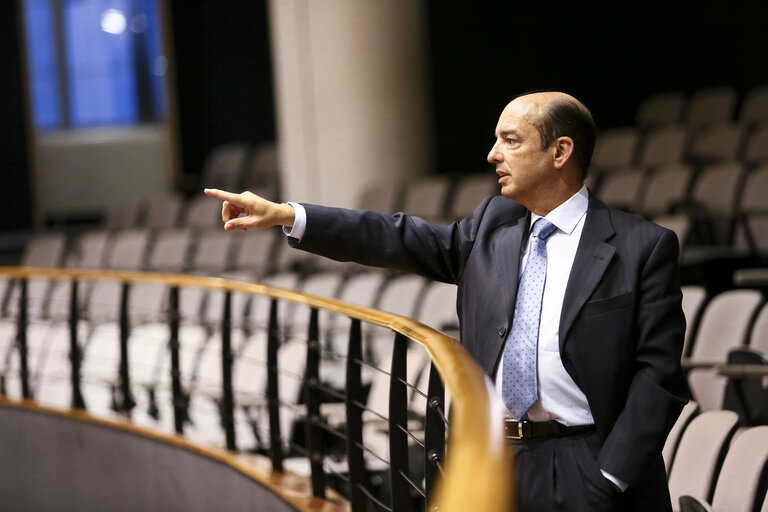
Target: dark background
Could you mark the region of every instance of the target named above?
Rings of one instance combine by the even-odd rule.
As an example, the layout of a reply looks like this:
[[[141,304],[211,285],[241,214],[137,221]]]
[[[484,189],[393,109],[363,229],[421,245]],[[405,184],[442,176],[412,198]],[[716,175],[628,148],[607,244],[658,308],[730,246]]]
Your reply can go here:
[[[717,2],[713,1],[645,3],[553,1],[548,3],[428,1],[425,41],[429,48],[434,141],[433,172],[476,172],[486,169],[485,156],[491,144],[497,116],[507,101],[517,94],[535,89],[557,89],[572,93],[588,104],[601,128],[632,124],[638,101],[655,91],[680,90],[689,93],[703,87],[722,85],[734,86],[742,95],[757,84],[768,83],[768,39],[764,22],[768,17],[768,1]],[[185,174],[199,175],[206,155],[216,145],[236,139],[256,143],[276,137],[266,0],[230,0],[226,2],[176,1],[171,2],[182,164]],[[0,117],[4,129],[0,149],[0,230],[31,228],[29,152],[26,143],[20,51],[14,2],[0,2]]]
[[[632,124],[636,108],[641,99],[654,92],[680,90],[689,93],[703,87],[729,85],[743,93],[756,85],[768,82],[768,2],[599,2],[555,1],[551,2],[497,2],[481,7],[470,7],[459,2],[429,2],[429,24],[436,137],[436,171],[472,171],[484,168],[485,156],[492,143],[492,136],[500,110],[515,95],[535,89],[555,89],[569,92],[585,102],[592,111],[599,129]]]

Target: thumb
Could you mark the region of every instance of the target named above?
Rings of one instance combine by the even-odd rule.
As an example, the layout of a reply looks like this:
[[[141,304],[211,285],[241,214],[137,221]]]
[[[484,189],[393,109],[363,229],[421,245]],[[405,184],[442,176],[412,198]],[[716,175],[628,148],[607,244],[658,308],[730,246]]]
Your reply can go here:
[[[225,231],[229,231],[237,229],[244,231],[246,231],[247,227],[245,221],[246,217],[237,217],[239,218],[232,219],[226,222],[224,226]]]

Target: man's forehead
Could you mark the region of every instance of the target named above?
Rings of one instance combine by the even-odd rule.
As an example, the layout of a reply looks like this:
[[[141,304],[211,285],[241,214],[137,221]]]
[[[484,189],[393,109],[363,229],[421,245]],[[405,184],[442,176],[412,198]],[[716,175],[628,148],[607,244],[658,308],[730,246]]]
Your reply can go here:
[[[502,112],[497,123],[497,132],[524,131],[533,127],[533,123],[538,116],[538,109],[535,104],[524,101],[517,101],[522,98],[518,98],[508,104]]]

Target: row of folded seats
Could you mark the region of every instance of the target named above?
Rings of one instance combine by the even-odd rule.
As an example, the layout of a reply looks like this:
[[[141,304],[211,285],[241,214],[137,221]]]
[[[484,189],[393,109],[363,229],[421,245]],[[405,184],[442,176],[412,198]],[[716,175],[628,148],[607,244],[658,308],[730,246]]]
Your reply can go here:
[[[768,370],[768,305],[762,292],[754,289],[732,289],[710,297],[703,286],[683,286],[683,308],[688,324],[682,361],[692,399],[686,406],[667,439],[663,452],[674,509],[689,512],[711,511],[734,512],[767,511],[768,505],[768,372],[752,372],[736,365],[757,365]]]
[[[646,217],[674,230],[679,236],[682,247],[683,281],[690,284],[704,284],[712,294],[732,287],[731,276],[739,268],[764,265],[768,254],[768,101],[768,84],[753,88],[741,99],[734,89],[726,87],[702,89],[689,96],[679,93],[662,93],[648,97],[638,108],[635,126],[603,131],[599,134],[588,183],[603,201]]]
[[[263,269],[224,273],[220,275],[296,290],[405,315],[449,333],[457,328],[455,286],[430,281],[418,276],[339,266],[309,273],[286,269],[272,273]],[[225,299],[221,292],[194,288],[180,289],[180,350],[182,385],[188,401],[185,433],[192,439],[222,447],[225,441],[220,408],[222,402],[221,331]],[[129,338],[128,343],[133,406],[131,418],[138,423],[171,432],[174,428],[173,398],[171,394],[168,313],[169,289],[159,284],[133,284],[128,297]],[[84,282],[79,288],[78,342],[82,353],[82,391],[87,410],[100,415],[114,415],[127,397],[120,395],[119,356],[121,286],[112,282]],[[70,281],[29,280],[28,287],[28,314],[30,322],[27,332],[29,380],[34,399],[46,404],[65,407],[71,406],[69,317],[71,288]],[[235,293],[232,299],[235,411],[238,445],[243,450],[266,451],[269,445],[268,422],[265,405],[267,328],[271,302],[267,298]],[[54,266],[85,254],[104,262],[100,268],[158,269],[146,262],[187,252],[169,244],[170,236],[159,236],[154,245],[131,229],[107,235],[102,244],[112,256],[96,257],[94,248],[72,244],[68,252],[60,236],[38,237],[26,253],[23,264]],[[281,344],[278,354],[280,373],[281,429],[286,453],[295,453],[295,437],[301,433],[296,421],[301,415],[301,385],[304,372],[309,311],[305,306],[279,303]],[[367,390],[366,440],[382,458],[372,458],[371,465],[380,467],[387,458],[386,429],[381,421],[388,416],[389,368],[394,335],[390,330],[364,326],[364,383]],[[0,323],[0,392],[10,396],[21,396],[20,367],[16,339],[19,287],[15,282],[1,281],[4,310]],[[321,380],[329,391],[328,402],[340,401],[344,387],[344,370],[349,318],[324,312],[320,316],[322,344]],[[408,383],[411,408],[424,414],[429,361],[421,347],[415,344],[408,349]],[[242,248],[253,260],[273,259],[285,243],[279,231],[250,233],[241,242],[260,239],[272,249]],[[324,415],[341,429],[345,417],[336,404],[324,405]],[[292,469],[303,472],[309,471],[305,461],[294,459]],[[225,239],[237,240],[238,236],[226,232],[218,249],[223,249]],[[420,429],[417,413],[414,429]]]

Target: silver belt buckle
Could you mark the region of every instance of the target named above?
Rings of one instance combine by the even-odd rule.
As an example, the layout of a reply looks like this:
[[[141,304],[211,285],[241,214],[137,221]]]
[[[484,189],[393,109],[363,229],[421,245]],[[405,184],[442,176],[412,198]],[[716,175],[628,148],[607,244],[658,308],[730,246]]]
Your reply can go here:
[[[509,433],[507,437],[510,439],[515,440],[519,440],[523,439],[524,435],[523,430],[523,422],[521,421],[516,421],[511,419],[509,420],[517,424],[517,433]]]

